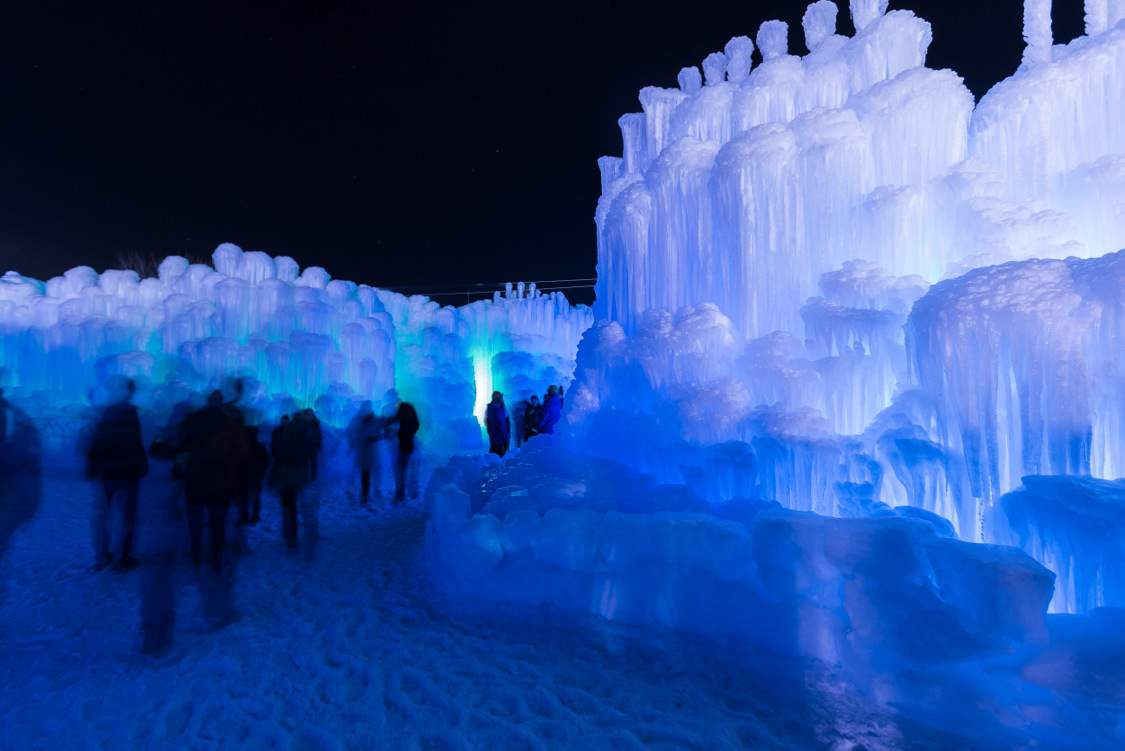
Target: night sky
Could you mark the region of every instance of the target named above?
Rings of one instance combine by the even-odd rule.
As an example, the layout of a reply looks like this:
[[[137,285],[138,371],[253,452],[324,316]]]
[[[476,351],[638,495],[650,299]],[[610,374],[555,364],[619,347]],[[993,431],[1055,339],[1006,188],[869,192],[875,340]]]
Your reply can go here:
[[[8,5],[0,33],[0,164],[0,266],[44,279],[75,265],[112,266],[119,254],[207,256],[222,240],[324,266],[336,277],[419,291],[445,291],[467,283],[592,277],[596,266],[594,209],[599,190],[597,156],[621,153],[617,117],[638,108],[636,93],[647,84],[674,86],[677,71],[772,17],[789,21],[791,50],[804,52],[799,23],[807,1],[691,2],[663,9],[653,2],[569,4],[491,2],[451,9],[429,4],[357,3],[25,3]],[[1017,67],[1021,52],[1021,0],[892,0],[891,7],[915,10],[935,27],[929,65],[956,69],[978,97]],[[1062,0],[1055,9],[1056,41],[1066,41],[1081,31],[1082,1]],[[841,31],[852,33],[842,0]]]

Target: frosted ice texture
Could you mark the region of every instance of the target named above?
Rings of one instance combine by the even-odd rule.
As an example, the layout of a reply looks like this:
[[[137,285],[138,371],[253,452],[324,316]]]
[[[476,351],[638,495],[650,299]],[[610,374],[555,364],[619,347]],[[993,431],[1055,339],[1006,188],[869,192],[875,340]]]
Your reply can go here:
[[[443,307],[423,297],[409,297],[332,277],[321,267],[299,268],[295,260],[222,244],[213,252],[213,267],[170,256],[160,264],[157,278],[140,279],[135,272],[78,267],[44,283],[8,271],[0,280],[0,365],[9,397],[36,402],[40,417],[99,397],[99,389],[114,375],[138,379],[142,406],[160,411],[191,394],[219,386],[233,376],[247,379],[246,400],[269,417],[300,406],[316,406],[327,423],[341,424],[359,401],[387,402],[393,395],[415,401],[428,425],[429,447],[453,450],[480,447],[480,428],[473,415],[496,387],[517,399],[569,380],[579,337],[593,320],[587,307],[571,307],[560,293],[544,294],[524,285],[459,308]]]
[[[838,9],[837,4],[829,0],[818,0],[809,5],[803,17],[802,22],[806,45],[810,52],[816,49],[827,39],[836,33]]]
[[[1051,49],[1049,15],[1033,0],[1027,12],[1032,58],[1037,44],[1049,54],[993,88],[977,105],[954,72],[930,70],[923,65],[932,34],[928,23],[903,10],[883,14],[885,3],[853,3],[852,12],[867,23],[855,38],[833,36],[835,5],[821,1],[810,6],[804,23],[810,55],[774,57],[739,82],[721,80],[719,59],[709,59],[708,86],[696,92],[646,88],[641,111],[622,120],[624,150],[622,158],[602,161],[603,191],[597,210],[599,257],[598,314],[634,330],[644,311],[714,302],[747,340],[778,330],[801,332],[801,305],[814,294],[820,275],[859,257],[895,276],[918,275],[931,282],[980,265],[1030,257],[1094,256],[1117,250],[1125,233],[1125,129],[1118,127],[1125,104],[1125,30],[1116,28],[1116,5],[1107,7],[1107,31]],[[776,49],[763,33],[758,45],[768,59]]]

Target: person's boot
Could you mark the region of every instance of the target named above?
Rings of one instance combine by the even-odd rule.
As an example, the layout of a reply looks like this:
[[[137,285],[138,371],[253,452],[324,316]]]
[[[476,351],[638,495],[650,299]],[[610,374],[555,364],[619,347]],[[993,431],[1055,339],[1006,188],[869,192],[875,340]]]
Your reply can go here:
[[[139,566],[139,561],[131,556],[126,554],[116,563],[115,570],[122,572],[131,570]]]

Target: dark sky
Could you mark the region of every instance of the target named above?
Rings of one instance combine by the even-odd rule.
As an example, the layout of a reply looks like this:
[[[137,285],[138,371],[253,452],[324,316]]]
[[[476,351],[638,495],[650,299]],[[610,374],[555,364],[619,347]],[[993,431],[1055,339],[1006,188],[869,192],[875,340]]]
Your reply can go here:
[[[778,0],[679,3],[680,11],[648,1],[592,4],[494,2],[447,7],[427,3],[327,2],[58,3],[49,1],[8,5],[0,30],[0,266],[44,279],[76,264],[111,266],[119,253],[207,255],[222,240],[324,266],[335,276],[387,286],[408,285],[444,290],[469,282],[591,277],[596,263],[593,211],[599,191],[596,157],[621,152],[617,117],[639,108],[635,97],[642,85],[674,85],[677,71],[772,17],[790,21],[791,48],[804,52],[799,22],[807,3]],[[1021,52],[1021,0],[892,0],[892,8],[912,9],[934,24],[930,65],[957,69],[977,96],[1016,68]],[[1081,31],[1082,2],[1062,0],[1056,9],[1056,39],[1065,41]],[[842,0],[841,28],[852,32]]]

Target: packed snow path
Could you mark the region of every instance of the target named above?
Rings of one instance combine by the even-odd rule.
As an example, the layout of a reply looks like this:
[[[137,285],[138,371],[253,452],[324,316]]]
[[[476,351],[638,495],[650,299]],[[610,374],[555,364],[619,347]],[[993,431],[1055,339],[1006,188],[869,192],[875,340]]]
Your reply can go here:
[[[829,670],[794,661],[759,657],[749,660],[685,637],[563,625],[547,613],[522,611],[488,621],[438,602],[414,566],[426,520],[415,508],[361,510],[352,490],[321,486],[321,537],[315,562],[287,554],[281,546],[276,498],[263,498],[264,522],[249,535],[252,552],[240,560],[236,600],[242,619],[217,633],[205,628],[189,562],[178,563],[177,638],[171,654],[156,660],[138,656],[140,571],[94,573],[89,566],[90,485],[77,478],[46,478],[43,504],[35,520],[15,534],[5,568],[0,620],[0,748],[544,749],[971,748],[973,744],[923,729],[857,699]],[[138,532],[143,567],[146,536],[165,485],[150,479],[143,488]]]

